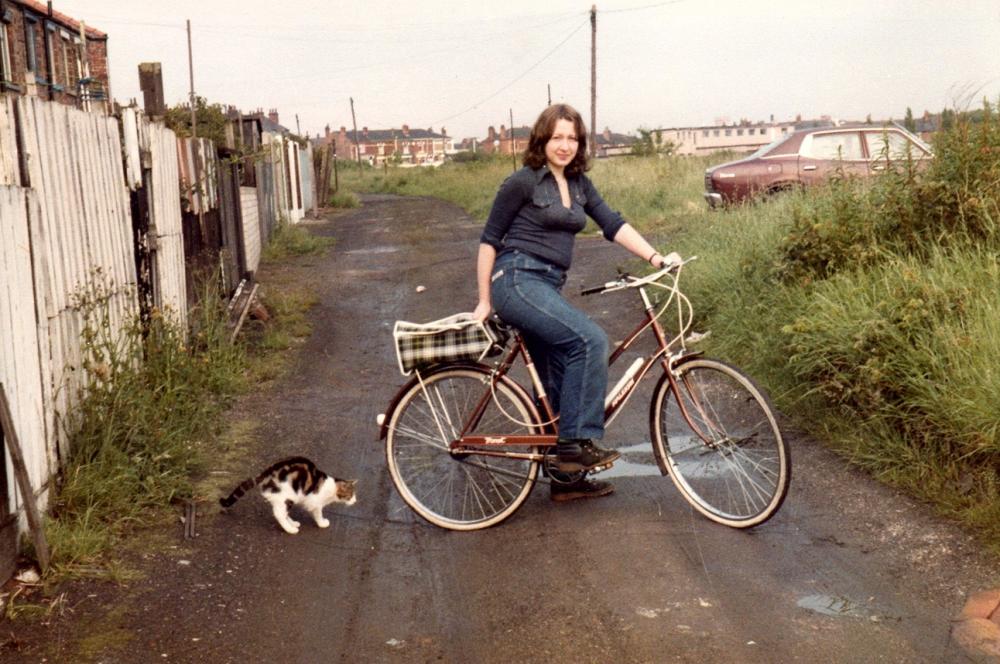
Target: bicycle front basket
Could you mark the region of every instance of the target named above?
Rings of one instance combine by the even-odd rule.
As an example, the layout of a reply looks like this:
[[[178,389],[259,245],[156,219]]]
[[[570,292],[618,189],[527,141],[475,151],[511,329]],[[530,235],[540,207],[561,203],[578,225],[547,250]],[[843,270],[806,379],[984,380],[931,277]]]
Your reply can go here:
[[[462,313],[428,323],[415,323],[404,321],[396,321],[393,332],[400,372],[408,376],[414,369],[438,363],[461,361],[479,361],[485,356],[496,341],[484,323],[475,320],[472,313]]]

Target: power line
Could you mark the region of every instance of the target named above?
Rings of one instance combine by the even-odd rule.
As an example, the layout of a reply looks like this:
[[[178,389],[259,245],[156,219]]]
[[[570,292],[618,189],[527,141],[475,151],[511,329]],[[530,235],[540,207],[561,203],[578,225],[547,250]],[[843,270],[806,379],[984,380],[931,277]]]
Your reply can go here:
[[[488,96],[478,101],[469,107],[455,114],[432,123],[431,126],[440,124],[451,120],[477,108],[480,105],[495,97],[519,81],[552,55],[581,29],[589,23],[589,14],[588,18],[583,21],[576,27],[560,42],[537,61],[514,79]]]
[[[669,0],[669,1],[653,4],[635,7],[610,10],[599,10],[599,13],[605,14],[614,13],[619,13],[641,11],[685,2],[685,0]]]

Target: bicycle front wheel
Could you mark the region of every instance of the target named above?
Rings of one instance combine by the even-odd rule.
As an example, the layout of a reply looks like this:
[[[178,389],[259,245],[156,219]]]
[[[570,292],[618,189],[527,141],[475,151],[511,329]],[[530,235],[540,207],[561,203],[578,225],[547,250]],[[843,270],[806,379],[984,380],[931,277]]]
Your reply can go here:
[[[490,395],[490,372],[484,367],[447,368],[428,374],[407,391],[390,417],[386,442],[387,462],[392,479],[403,500],[421,517],[440,527],[456,530],[473,530],[489,527],[506,519],[526,500],[537,478],[539,462],[481,455],[452,455],[449,446],[457,437],[485,398],[485,411],[475,427],[467,433],[480,433],[498,436],[540,432],[537,427],[528,425],[539,421],[523,392],[505,382],[495,385],[495,398]]]
[[[676,365],[678,393],[674,396],[665,375],[653,397],[651,424],[653,441],[676,486],[693,507],[709,519],[731,527],[746,528],[763,523],[778,511],[787,493],[791,469],[789,453],[767,398],[748,377],[727,363],[703,358],[693,358]]]

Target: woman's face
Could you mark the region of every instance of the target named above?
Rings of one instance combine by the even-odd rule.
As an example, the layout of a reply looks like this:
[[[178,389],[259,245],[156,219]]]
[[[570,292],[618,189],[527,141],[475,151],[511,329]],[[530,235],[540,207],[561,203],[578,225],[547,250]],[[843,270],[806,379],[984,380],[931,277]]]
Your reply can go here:
[[[577,153],[578,147],[578,138],[573,122],[566,119],[559,119],[556,123],[551,136],[545,146],[545,155],[550,168],[560,171],[573,161]]]

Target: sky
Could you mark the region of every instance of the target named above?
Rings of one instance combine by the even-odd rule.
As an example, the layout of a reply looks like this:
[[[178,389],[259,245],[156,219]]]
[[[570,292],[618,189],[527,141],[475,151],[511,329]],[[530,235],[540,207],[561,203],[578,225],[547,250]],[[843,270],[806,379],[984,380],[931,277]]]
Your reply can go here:
[[[490,125],[530,125],[549,101],[569,103],[590,119],[591,3],[571,0],[448,1],[444,0],[291,0],[263,2],[258,0],[54,0],[53,8],[108,33],[112,94],[119,102],[142,101],[137,72],[139,62],[162,62],[166,102],[171,105],[188,100],[189,84],[186,20],[191,21],[195,92],[210,102],[234,105],[246,111],[277,108],[282,125],[305,135],[352,125],[350,98],[354,99],[358,128],[445,128],[449,136],[484,138]],[[842,0],[827,3],[810,0],[606,0],[597,4],[597,129],[634,134],[638,128],[697,126],[725,122],[783,120],[829,116],[845,120],[902,118],[908,106],[916,115],[1000,100],[1000,2],[990,0]]]

